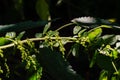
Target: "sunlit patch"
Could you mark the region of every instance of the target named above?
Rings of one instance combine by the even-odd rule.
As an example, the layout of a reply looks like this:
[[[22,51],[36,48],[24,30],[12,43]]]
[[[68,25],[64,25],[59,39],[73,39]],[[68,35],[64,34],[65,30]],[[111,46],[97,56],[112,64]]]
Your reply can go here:
[[[80,18],[75,18],[72,20],[71,21],[71,22],[75,22],[86,23],[96,23],[96,19],[92,17],[78,17]]]

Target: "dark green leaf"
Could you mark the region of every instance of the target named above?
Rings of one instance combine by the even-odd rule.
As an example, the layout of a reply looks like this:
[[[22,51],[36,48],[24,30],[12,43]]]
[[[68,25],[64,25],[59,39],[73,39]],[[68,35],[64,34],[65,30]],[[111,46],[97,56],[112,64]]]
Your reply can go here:
[[[17,37],[15,38],[18,40],[19,40],[24,36],[25,32],[24,30],[23,32],[19,33]]]
[[[24,31],[30,29],[36,28],[37,27],[41,27],[45,26],[48,22],[49,21],[39,21],[35,22],[31,21],[25,21],[27,22],[22,22],[14,24],[4,25],[0,25],[0,33],[3,33],[15,31],[15,32],[20,31]]]
[[[112,71],[114,71],[113,64],[112,66],[112,61],[110,57],[100,54],[96,56],[96,61],[98,65],[99,65],[101,69],[104,69],[111,72]]]
[[[73,45],[72,48],[72,52],[73,56],[77,56],[76,57],[79,55],[80,51],[79,49],[80,45],[81,44],[77,44],[77,43]]]
[[[40,80],[40,79],[42,75],[42,67],[40,67],[40,68],[36,70],[36,72],[31,75],[28,80]]]
[[[98,52],[96,50],[91,60],[89,67],[92,68],[93,66],[96,62],[96,57],[98,54]]]
[[[117,42],[117,39],[115,35],[106,35],[102,36],[103,41],[104,39],[104,44],[108,44],[113,45]]]
[[[48,72],[46,73],[49,73],[50,77],[51,75],[53,79],[58,80],[82,80],[80,76],[77,74],[76,73],[71,67],[67,61],[63,58],[62,54],[51,50],[52,49],[46,48],[42,48],[39,50],[40,52],[37,56],[37,60],[39,61],[43,68],[44,69]]]
[[[49,7],[45,0],[38,0],[36,4],[36,10],[39,16],[42,20],[48,20],[49,15],[50,17],[49,11]]]

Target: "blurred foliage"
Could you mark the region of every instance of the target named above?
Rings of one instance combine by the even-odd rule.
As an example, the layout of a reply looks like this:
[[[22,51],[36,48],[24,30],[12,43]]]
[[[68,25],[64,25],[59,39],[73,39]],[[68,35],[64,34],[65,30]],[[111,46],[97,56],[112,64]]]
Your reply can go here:
[[[119,0],[1,0],[0,3],[0,37],[0,80],[40,80],[120,80],[120,55],[119,57],[120,51],[120,37],[119,33],[120,33],[119,23],[120,11]],[[91,17],[81,17],[83,16],[93,16]],[[71,18],[73,20],[70,22]],[[74,18],[79,17],[81,18]]]

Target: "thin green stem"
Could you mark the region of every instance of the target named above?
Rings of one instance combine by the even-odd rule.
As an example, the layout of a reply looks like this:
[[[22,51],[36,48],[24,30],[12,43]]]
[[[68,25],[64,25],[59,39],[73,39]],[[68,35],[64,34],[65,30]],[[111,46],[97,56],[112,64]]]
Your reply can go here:
[[[113,61],[112,60],[112,64],[117,74],[119,74],[119,73]]]
[[[71,25],[74,25],[76,23],[70,23],[66,24],[55,30],[58,31],[62,29]]]

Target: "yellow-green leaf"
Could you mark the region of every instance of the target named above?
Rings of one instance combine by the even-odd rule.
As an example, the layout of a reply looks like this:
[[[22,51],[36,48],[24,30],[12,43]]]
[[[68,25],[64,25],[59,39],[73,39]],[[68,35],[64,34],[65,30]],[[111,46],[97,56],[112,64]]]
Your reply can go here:
[[[95,28],[91,30],[88,32],[88,34],[89,40],[92,41],[96,38],[100,36],[102,32],[102,29],[100,28]]]

